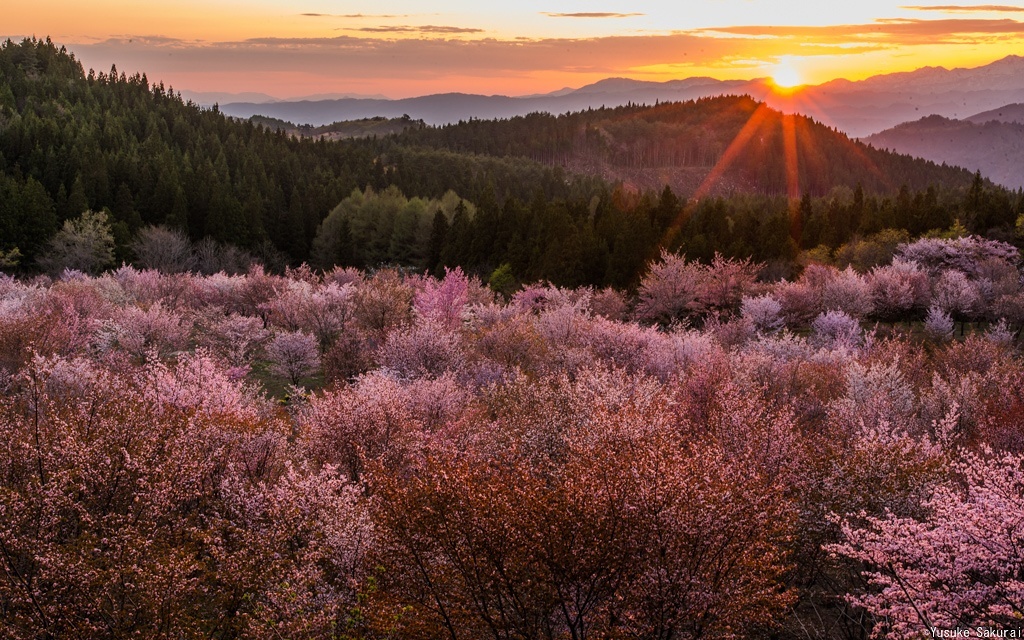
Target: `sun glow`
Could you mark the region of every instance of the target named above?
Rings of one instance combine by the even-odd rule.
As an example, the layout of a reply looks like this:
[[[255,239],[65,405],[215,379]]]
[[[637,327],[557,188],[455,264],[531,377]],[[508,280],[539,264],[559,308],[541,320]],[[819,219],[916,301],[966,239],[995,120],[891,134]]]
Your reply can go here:
[[[792,89],[799,86],[803,83],[801,75],[799,71],[790,60],[783,58],[775,67],[772,74],[772,81],[778,87],[784,89]]]

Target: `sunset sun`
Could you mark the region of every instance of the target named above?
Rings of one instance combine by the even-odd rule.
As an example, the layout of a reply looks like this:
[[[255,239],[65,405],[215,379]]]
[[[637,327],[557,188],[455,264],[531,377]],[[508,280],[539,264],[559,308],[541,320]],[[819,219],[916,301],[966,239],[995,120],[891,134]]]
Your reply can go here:
[[[800,86],[803,82],[800,72],[795,67],[792,62],[786,59],[782,59],[775,67],[772,74],[772,81],[778,87],[784,89],[791,89]]]

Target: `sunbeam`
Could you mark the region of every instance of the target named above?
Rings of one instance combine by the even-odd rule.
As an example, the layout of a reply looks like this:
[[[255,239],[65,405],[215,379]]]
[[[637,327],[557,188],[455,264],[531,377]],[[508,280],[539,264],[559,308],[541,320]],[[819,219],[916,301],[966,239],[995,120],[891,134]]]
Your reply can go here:
[[[783,145],[784,165],[786,174],[787,192],[791,217],[790,224],[790,236],[799,244],[802,226],[798,202],[800,197],[799,165],[797,145],[796,116],[785,113],[782,117]]]
[[[770,114],[771,110],[766,104],[761,103],[752,114],[711,170],[694,193],[693,199],[698,200],[704,197],[722,177]]]

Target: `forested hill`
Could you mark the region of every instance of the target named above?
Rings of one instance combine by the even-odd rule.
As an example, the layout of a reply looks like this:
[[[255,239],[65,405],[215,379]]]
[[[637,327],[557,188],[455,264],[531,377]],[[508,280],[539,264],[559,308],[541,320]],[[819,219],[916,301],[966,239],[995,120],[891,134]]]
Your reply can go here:
[[[892,193],[904,185],[916,190],[939,183],[954,187],[969,186],[972,176],[966,171],[875,149],[804,116],[787,116],[746,96],[722,96],[687,102],[590,110],[557,116],[539,113],[503,120],[473,120],[452,125],[408,130],[396,138],[402,143],[465,152],[528,158],[614,182],[621,181],[642,189],[659,189],[667,184],[678,193],[689,195],[697,192],[714,169],[716,178],[705,185],[701,195],[742,193],[785,194],[789,191],[791,149],[795,151],[799,192],[823,195],[839,184],[853,188],[859,183],[870,192]]]
[[[294,261],[306,260],[319,222],[336,205],[356,188],[397,186],[410,195],[440,196],[449,188],[470,199],[487,189],[502,196],[530,199],[539,191],[547,198],[590,198],[593,187],[566,178],[564,172],[534,162],[462,157],[444,151],[389,149],[387,161],[381,161],[381,143],[371,140],[343,144],[307,138],[299,139],[189,103],[161,84],[151,86],[144,74],[127,77],[113,68],[107,73],[86,73],[75,57],[48,41],[27,40],[0,44],[0,251],[18,247],[24,264],[31,265],[62,222],[90,209],[109,209],[120,248],[144,225],[163,224],[185,230],[193,239],[208,237],[250,249],[259,255],[278,250]],[[424,168],[413,184],[396,166],[404,163]]]
[[[744,97],[594,111],[558,117],[537,115],[503,121],[471,122],[445,128],[412,127],[397,135],[336,141],[290,135],[183,101],[177,93],[140,75],[85,72],[73,55],[47,41],[0,44],[0,267],[59,273],[55,241],[88,210],[99,212],[112,233],[113,255],[101,254],[85,270],[97,271],[129,260],[146,266],[135,243],[157,224],[188,235],[196,255],[228,255],[226,243],[246,250],[244,255],[278,267],[308,261],[325,270],[337,265],[374,269],[383,263],[436,272],[455,265],[484,278],[503,273],[509,283],[548,280],[562,285],[633,286],[663,247],[708,262],[717,255],[791,264],[801,249],[837,250],[857,238],[893,229],[911,236],[960,224],[968,231],[1012,239],[1024,199],[955,170],[870,149],[801,117],[784,117]],[[241,258],[231,268],[205,263],[208,272],[245,270]],[[803,196],[796,208],[790,185]]]

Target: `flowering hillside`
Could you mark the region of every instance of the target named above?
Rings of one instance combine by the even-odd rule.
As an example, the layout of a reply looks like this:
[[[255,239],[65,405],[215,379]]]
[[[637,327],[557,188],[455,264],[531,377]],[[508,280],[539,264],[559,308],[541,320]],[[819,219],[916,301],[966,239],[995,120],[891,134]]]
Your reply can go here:
[[[245,275],[166,274],[126,267],[94,277],[67,270],[58,280],[0,278],[0,636],[7,638],[474,638],[920,637],[933,628],[1018,628],[1024,610],[1024,366],[1017,348],[1024,298],[1016,249],[1002,243],[965,238],[902,244],[892,262],[864,273],[811,264],[796,281],[763,282],[759,264],[721,258],[704,265],[667,252],[650,265],[636,294],[533,284],[504,299],[457,269],[437,278],[389,270],[313,272],[304,267],[273,276],[256,266]]]

